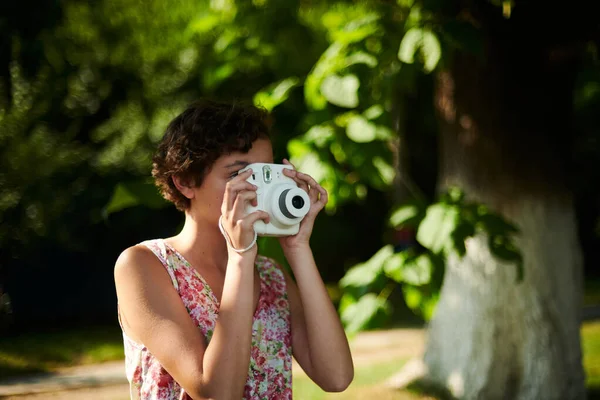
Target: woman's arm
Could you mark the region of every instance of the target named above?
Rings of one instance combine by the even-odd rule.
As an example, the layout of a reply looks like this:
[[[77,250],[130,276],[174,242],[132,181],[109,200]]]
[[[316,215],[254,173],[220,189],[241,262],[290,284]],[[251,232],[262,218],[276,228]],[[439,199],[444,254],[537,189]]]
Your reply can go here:
[[[295,275],[297,286],[290,278],[286,277],[292,317],[292,344],[295,357],[308,375],[322,388],[327,391],[343,391],[352,381],[354,374],[353,363],[347,339],[338,316],[315,264],[309,241],[316,217],[326,204],[328,200],[327,192],[311,176],[292,170],[285,169],[284,174],[292,179],[308,193],[311,203],[310,209],[300,225],[297,235],[279,238],[285,255]],[[285,159],[284,164],[291,164]]]
[[[254,276],[254,260],[253,255],[232,257],[228,263],[219,315],[211,342],[208,347],[198,327],[194,324],[179,296],[173,287],[170,278],[156,257],[147,249],[137,246],[127,250],[119,257],[115,269],[115,279],[121,315],[130,332],[153,354],[167,371],[186,391],[194,399],[240,399],[243,395],[243,390],[247,377],[251,343],[252,303]]]
[[[295,358],[310,378],[325,391],[336,392],[345,390],[353,379],[354,373],[353,363],[347,339],[337,313],[327,292],[314,261],[311,249],[307,248],[285,253],[286,257],[294,273],[297,284],[285,273],[291,310],[292,324],[292,345]]]

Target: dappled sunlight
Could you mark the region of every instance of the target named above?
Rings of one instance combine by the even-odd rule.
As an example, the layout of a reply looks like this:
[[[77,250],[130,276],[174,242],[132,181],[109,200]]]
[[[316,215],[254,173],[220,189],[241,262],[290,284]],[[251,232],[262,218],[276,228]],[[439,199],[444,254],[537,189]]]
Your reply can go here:
[[[460,398],[464,395],[464,380],[461,371],[453,371],[448,377],[446,385],[449,390],[455,397]]]

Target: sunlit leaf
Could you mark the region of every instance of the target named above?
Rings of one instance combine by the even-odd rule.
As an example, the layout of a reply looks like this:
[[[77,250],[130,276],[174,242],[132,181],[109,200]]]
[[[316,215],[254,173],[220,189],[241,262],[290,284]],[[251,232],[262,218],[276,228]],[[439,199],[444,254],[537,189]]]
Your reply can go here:
[[[393,253],[393,247],[390,245],[386,245],[381,249],[367,261],[364,263],[359,264],[351,268],[339,282],[341,287],[355,286],[354,287],[366,286],[373,283],[383,272],[384,263]]]
[[[389,219],[390,225],[393,227],[400,227],[410,225],[416,225],[423,217],[423,210],[418,205],[414,204],[407,204],[401,206],[395,210],[392,214]]]
[[[410,256],[407,252],[403,251],[403,252],[396,253],[391,256],[385,261],[384,266],[384,271],[387,276],[397,282],[402,284],[402,270],[406,261]]]
[[[349,122],[346,131],[348,137],[355,142],[360,143],[367,143],[375,140],[377,131],[376,126],[368,121],[368,120],[361,116],[354,116]]]
[[[314,110],[320,110],[326,107],[327,100],[320,90],[324,79],[342,68],[344,64],[345,54],[346,47],[340,43],[333,42],[321,56],[306,78],[304,85],[304,95],[307,105]]]
[[[357,302],[357,298],[350,292],[345,292],[340,299],[338,309],[340,313],[344,313],[347,308]]]
[[[417,239],[421,244],[435,253],[439,253],[443,251],[450,251],[453,247],[453,242],[451,236],[460,220],[459,210],[455,206],[439,203],[428,207],[425,217],[419,226],[417,233]]]
[[[441,47],[439,41],[434,33],[426,29],[415,27],[407,31],[400,45],[398,53],[398,57],[403,63],[412,64],[415,60],[415,55],[420,52],[423,62],[423,67],[426,72],[431,72],[437,65],[441,57]]]
[[[373,157],[373,164],[376,168],[382,180],[385,185],[391,185],[393,182],[396,173],[393,167],[382,158],[380,157]]]
[[[358,42],[377,32],[378,28],[376,23],[379,18],[378,14],[372,13],[366,15],[351,21],[341,30],[333,32],[333,39],[338,42],[346,44],[349,44]]]
[[[361,297],[357,302],[346,307],[341,316],[341,318],[346,328],[346,331],[350,334],[357,332],[364,328],[380,313],[389,314],[390,311],[389,306],[385,300],[377,297],[374,293],[370,293]]]
[[[346,58],[345,63],[346,63],[346,67],[357,64],[363,64],[367,65],[372,68],[377,66],[378,62],[377,58],[370,54],[365,52],[356,52]]]
[[[278,105],[287,100],[290,91],[299,84],[299,79],[295,77],[291,77],[280,81],[271,85],[265,89],[257,93],[254,97],[254,104],[259,105],[265,108],[269,111],[271,111]]]
[[[366,110],[363,112],[363,116],[367,119],[369,120],[373,120],[378,118],[383,114],[384,110],[382,106],[378,104],[377,104],[370,107]]]
[[[358,78],[354,75],[347,75],[343,76],[331,75],[324,80],[321,86],[321,92],[330,103],[341,107],[350,108],[358,107],[359,101],[357,92],[360,84]]]
[[[418,289],[414,287],[407,285],[403,285],[402,288],[404,294],[404,298],[408,307],[414,310],[418,310],[421,304],[423,297],[422,292]]]
[[[426,72],[430,72],[434,70],[438,63],[441,57],[441,47],[439,41],[437,37],[434,33],[429,31],[425,31],[423,35],[422,42],[422,51],[424,62],[424,68]]]
[[[402,280],[407,283],[417,286],[428,284],[431,279],[433,268],[432,262],[428,254],[424,253],[416,257],[407,259],[402,268]]]
[[[209,32],[214,28],[221,22],[222,18],[219,14],[213,13],[204,13],[191,22],[188,27],[188,34],[192,33],[199,34],[203,34]]]
[[[399,283],[407,283],[415,286],[419,286],[427,284],[431,281],[432,272],[434,267],[429,253],[424,253],[416,256],[412,251],[407,250],[395,254],[388,258],[384,264],[384,273],[390,278]]]
[[[308,130],[303,136],[303,140],[309,143],[314,143],[318,147],[322,147],[328,144],[332,140],[334,139],[335,131],[331,126],[327,125],[315,125]]]
[[[414,58],[422,40],[423,34],[423,30],[420,28],[412,28],[406,32],[400,44],[398,55],[399,60],[405,63],[410,64],[414,63]]]

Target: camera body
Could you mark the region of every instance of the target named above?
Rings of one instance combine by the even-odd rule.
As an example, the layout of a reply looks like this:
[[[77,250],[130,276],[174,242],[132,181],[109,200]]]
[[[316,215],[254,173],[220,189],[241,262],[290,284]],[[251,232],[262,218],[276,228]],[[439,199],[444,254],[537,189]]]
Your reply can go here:
[[[290,166],[282,164],[254,163],[243,168],[240,172],[252,168],[253,174],[246,180],[257,186],[257,206],[246,205],[246,214],[259,210],[267,212],[270,216],[270,220],[268,224],[261,220],[257,221],[254,225],[255,232],[260,236],[268,236],[277,237],[294,235],[298,233],[300,223],[310,209],[310,200],[307,193],[303,189],[299,188],[294,180],[283,174],[284,169],[294,169]]]

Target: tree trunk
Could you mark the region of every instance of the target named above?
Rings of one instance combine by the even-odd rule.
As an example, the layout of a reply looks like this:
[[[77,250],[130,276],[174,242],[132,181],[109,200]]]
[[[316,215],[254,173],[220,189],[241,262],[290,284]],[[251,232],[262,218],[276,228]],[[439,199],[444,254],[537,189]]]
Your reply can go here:
[[[470,239],[466,242],[467,253],[461,260],[456,256],[449,256],[439,303],[430,325],[424,360],[429,378],[448,389],[455,397],[469,399],[582,399],[586,397],[579,330],[582,300],[582,263],[572,199],[568,188],[564,160],[570,148],[572,89],[575,71],[573,60],[562,57],[565,53],[544,47],[525,37],[520,41],[507,38],[492,39],[486,37],[486,61],[461,53],[455,54],[439,76],[436,92],[436,107],[440,115],[441,135],[440,190],[455,185],[463,189],[469,199],[484,203],[517,225],[521,230],[516,242],[524,258],[524,280],[516,283],[516,266],[501,262],[491,255],[484,234]]]

